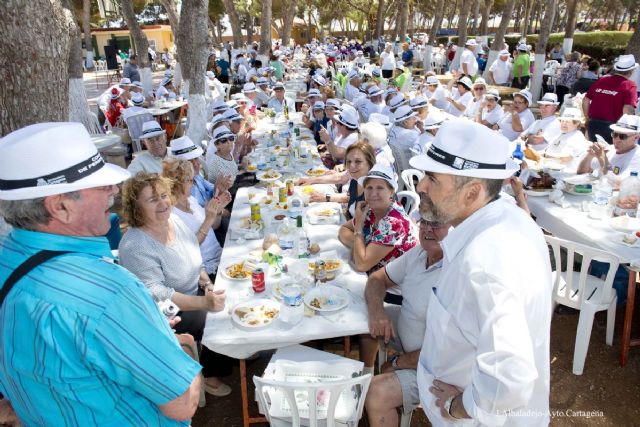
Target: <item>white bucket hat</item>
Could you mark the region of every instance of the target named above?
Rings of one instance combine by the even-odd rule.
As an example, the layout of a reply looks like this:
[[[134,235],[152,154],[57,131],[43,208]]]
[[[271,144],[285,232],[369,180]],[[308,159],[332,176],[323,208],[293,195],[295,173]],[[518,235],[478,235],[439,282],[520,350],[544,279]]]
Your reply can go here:
[[[412,109],[416,110],[424,107],[428,107],[429,103],[427,99],[422,95],[418,95],[410,100],[409,105],[410,105]]]
[[[322,101],[316,101],[313,106],[312,109],[315,110],[324,110],[325,106],[325,103]]]
[[[410,161],[411,166],[417,169],[431,172],[462,176],[492,179],[504,179],[513,175],[520,167],[511,158],[510,142],[503,136],[480,124],[464,119],[452,119],[443,123],[426,154],[412,157]]]
[[[557,105],[561,104],[558,101],[557,94],[553,93],[545,93],[543,97],[538,102],[538,104],[547,105]]]
[[[398,124],[410,118],[418,116],[417,115],[417,114],[410,106],[406,105],[402,105],[393,113],[394,117],[394,123]]]
[[[355,130],[359,128],[359,118],[357,113],[355,109],[351,108],[346,108],[346,105],[336,119],[336,121],[342,124],[348,128],[348,129]]]
[[[620,71],[624,72],[628,71],[633,70],[638,67],[638,63],[635,62],[635,57],[630,54],[626,55],[622,55],[618,57],[614,65],[614,71]]]
[[[366,176],[358,178],[358,184],[363,187],[365,179],[381,179],[389,183],[393,187],[394,192],[398,190],[398,185],[396,181],[393,177],[395,173],[390,168],[382,164],[375,164],[369,171]]]
[[[581,121],[583,117],[581,110],[577,108],[570,107],[566,108],[565,108],[562,114],[558,119],[562,121],[563,120],[576,120]]]
[[[213,131],[212,140],[214,143],[219,140],[225,138],[231,138],[235,140],[235,134],[232,133],[229,128],[223,126],[218,128]]]
[[[170,144],[170,156],[177,159],[184,160],[189,160],[193,159],[198,158],[203,155],[203,151],[201,147],[195,145],[189,137],[185,135],[185,136],[178,138],[172,140]]]
[[[160,135],[167,133],[160,125],[156,120],[149,120],[151,121],[144,122],[142,126],[142,132],[139,138],[142,140],[143,139],[151,138]]]
[[[466,41],[465,45],[467,46],[471,46],[475,47],[478,46],[476,39],[470,39]]]
[[[79,123],[57,122],[59,123],[41,123],[28,126],[15,131],[0,139],[0,200],[23,200],[67,193],[79,190],[117,184],[129,178],[131,173],[116,165],[105,163],[83,125]]]
[[[233,108],[229,108],[222,113],[224,114],[221,114],[222,118],[222,119],[230,121],[241,120],[243,119],[243,117],[239,115],[237,111]]]
[[[308,92],[306,97],[307,99],[311,97],[320,97],[322,96],[319,90],[317,89],[310,89]]]
[[[635,134],[640,133],[640,116],[625,114],[614,124],[610,125],[610,129],[613,131],[626,134]]]
[[[520,96],[524,98],[527,102],[530,107],[532,100],[532,93],[525,89],[522,90],[514,94],[513,96]]]
[[[243,93],[247,93],[256,92],[256,86],[254,83],[250,82],[243,84],[243,88],[242,91]]]
[[[388,131],[393,125],[390,120],[388,116],[386,114],[378,113],[371,113],[369,117],[369,121],[371,122],[375,122],[380,124]]]

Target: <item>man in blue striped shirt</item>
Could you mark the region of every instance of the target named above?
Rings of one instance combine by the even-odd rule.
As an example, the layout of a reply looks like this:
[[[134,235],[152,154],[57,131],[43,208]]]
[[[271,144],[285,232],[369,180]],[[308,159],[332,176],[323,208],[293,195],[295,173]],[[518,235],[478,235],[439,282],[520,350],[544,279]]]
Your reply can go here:
[[[41,264],[17,281],[0,306],[0,391],[11,403],[20,420],[28,426],[186,426],[196,409],[201,385],[200,366],[184,351],[142,283],[126,270],[113,263],[107,240],[103,236],[109,228],[109,211],[120,182],[129,176],[125,170],[104,162],[82,125],[75,123],[43,123],[20,129],[0,140],[0,212],[15,229],[0,239],[0,283],[4,287],[10,274],[23,262],[41,250],[69,251]],[[179,340],[188,348],[189,336]]]

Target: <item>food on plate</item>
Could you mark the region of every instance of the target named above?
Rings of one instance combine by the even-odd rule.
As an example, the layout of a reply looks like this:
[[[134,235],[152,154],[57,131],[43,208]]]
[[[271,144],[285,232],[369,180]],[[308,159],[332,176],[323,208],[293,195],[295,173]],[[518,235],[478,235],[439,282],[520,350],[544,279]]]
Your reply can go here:
[[[634,195],[626,195],[628,196],[618,198],[616,204],[618,208],[623,209],[633,209],[637,208],[638,204],[638,196]]]
[[[317,309],[323,309],[329,307],[342,305],[343,301],[341,298],[337,298],[333,296],[323,296],[321,297],[317,297],[312,299],[309,303],[310,306]]]
[[[261,178],[266,179],[276,179],[280,177],[282,175],[276,171],[273,170],[269,170],[262,174]]]
[[[322,169],[309,169],[308,171],[307,169],[307,174],[311,176],[320,176],[325,174],[326,172],[326,170]]]
[[[336,211],[332,208],[323,208],[319,209],[315,209],[308,212],[312,215],[322,217],[330,217],[334,215]]]
[[[315,308],[321,309],[322,307],[322,306],[321,302],[319,298],[313,298],[315,299],[311,300],[310,305]]]
[[[309,247],[309,251],[311,254],[315,254],[320,252],[320,246],[316,243],[312,243]]]
[[[257,166],[253,164],[249,164],[247,167],[247,171],[252,172],[257,170]]]
[[[240,220],[240,224],[239,228],[244,230],[247,231],[258,231],[262,228],[263,224],[262,221],[258,220],[253,220],[249,217],[245,217]]]
[[[250,263],[244,261],[239,263],[235,263],[231,265],[226,267],[226,273],[230,278],[237,279],[246,279],[251,277],[254,266]]]
[[[342,262],[338,259],[327,259],[322,261],[326,262],[325,263],[325,270],[328,271],[333,271],[337,270],[342,266]],[[315,262],[309,262],[309,268],[314,270],[315,266]]]
[[[286,216],[283,214],[278,214],[274,216],[274,220],[280,221],[285,219]]]
[[[272,322],[279,314],[279,309],[272,307],[268,307],[265,305],[258,305],[252,307],[242,306],[235,309],[234,313],[242,323],[251,326],[257,326],[266,325]]]
[[[530,176],[527,182],[527,186],[534,191],[541,191],[545,190],[552,189],[556,181],[552,176],[545,172],[539,172],[539,177]]]

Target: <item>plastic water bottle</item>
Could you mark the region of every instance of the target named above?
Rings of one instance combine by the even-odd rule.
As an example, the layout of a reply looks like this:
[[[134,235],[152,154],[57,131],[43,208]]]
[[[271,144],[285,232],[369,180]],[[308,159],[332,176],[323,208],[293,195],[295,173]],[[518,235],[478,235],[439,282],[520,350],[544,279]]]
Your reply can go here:
[[[621,184],[619,193],[615,208],[614,209],[614,216],[621,216],[625,215],[629,216],[636,217],[638,208],[638,202],[640,198],[640,179],[637,171],[631,171],[630,176],[624,179]]]
[[[285,253],[290,253],[293,249],[295,241],[295,231],[290,222],[288,218],[285,218],[282,223],[278,228],[277,232],[278,236],[278,243],[284,254]]]
[[[607,205],[612,194],[613,189],[606,177],[601,177],[600,179],[593,188],[593,202],[598,205]]]
[[[304,307],[302,303],[302,287],[296,284],[289,284],[282,286],[281,293],[283,300],[281,315],[281,320],[287,324],[294,325],[300,323],[304,316]]]
[[[524,157],[524,153],[521,148],[521,144],[522,143],[518,142],[514,151],[512,154],[512,158],[517,161],[523,161]]]
[[[303,227],[302,215],[298,215],[296,219],[296,237],[294,243],[293,256],[296,258],[309,258],[309,240],[305,231]]]

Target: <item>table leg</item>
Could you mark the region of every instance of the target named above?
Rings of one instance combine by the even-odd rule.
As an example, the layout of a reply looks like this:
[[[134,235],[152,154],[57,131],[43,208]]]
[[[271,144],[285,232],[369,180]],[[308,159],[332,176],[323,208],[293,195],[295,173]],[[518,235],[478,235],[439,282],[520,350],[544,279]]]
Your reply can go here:
[[[349,358],[350,356],[351,351],[350,344],[350,336],[345,336],[344,339],[344,357],[345,357]]]
[[[629,276],[627,297],[623,327],[622,344],[620,358],[620,364],[623,368],[627,361],[631,340],[631,330],[635,298],[635,293],[637,272],[633,271],[629,271]]]
[[[239,360],[240,372],[240,376],[242,404],[243,424],[244,427],[248,427],[252,424],[259,423],[266,423],[267,419],[264,417],[250,417],[249,412],[248,388],[247,383],[246,366],[246,362],[244,358]]]

